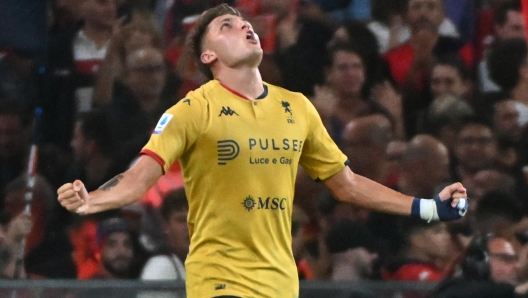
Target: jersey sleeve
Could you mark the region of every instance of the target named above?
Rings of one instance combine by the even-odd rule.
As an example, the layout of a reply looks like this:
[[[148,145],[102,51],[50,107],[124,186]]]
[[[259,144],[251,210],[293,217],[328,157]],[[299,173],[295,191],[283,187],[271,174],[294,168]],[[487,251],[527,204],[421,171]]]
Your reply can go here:
[[[181,100],[162,115],[155,128],[148,142],[141,151],[141,154],[145,154],[154,158],[163,168],[164,173],[168,171],[172,164],[182,156],[195,142],[202,134],[205,128],[207,107],[206,101],[200,98],[188,95],[186,98]]]
[[[310,101],[306,98],[303,99],[306,101],[306,118],[308,130],[308,134],[304,144],[300,160],[300,164],[311,177],[316,180],[324,180],[334,175],[343,169],[347,163],[347,157],[341,151],[326,130],[318,113]]]

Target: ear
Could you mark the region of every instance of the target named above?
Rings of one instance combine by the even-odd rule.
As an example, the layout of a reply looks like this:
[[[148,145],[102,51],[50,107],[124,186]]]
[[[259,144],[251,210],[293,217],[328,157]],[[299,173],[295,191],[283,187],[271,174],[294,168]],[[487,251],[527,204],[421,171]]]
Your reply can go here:
[[[207,65],[209,65],[217,59],[217,58],[216,54],[212,51],[211,50],[207,50],[203,52],[200,57],[201,62]]]

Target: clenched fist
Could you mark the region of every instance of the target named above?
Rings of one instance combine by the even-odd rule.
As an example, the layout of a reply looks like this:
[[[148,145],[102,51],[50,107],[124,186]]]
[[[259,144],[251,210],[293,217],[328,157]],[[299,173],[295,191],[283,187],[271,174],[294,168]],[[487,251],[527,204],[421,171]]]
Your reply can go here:
[[[57,190],[58,198],[59,203],[69,211],[74,212],[80,214],[87,214],[89,206],[88,202],[89,200],[89,195],[83,183],[79,180],[76,180],[72,183],[67,183],[62,186]]]

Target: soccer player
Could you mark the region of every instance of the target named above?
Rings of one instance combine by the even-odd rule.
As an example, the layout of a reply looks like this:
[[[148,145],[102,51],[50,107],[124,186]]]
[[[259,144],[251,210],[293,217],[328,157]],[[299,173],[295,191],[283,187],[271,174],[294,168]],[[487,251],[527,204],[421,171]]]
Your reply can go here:
[[[176,160],[181,163],[189,205],[188,224],[191,239],[189,254],[185,262],[187,274],[186,289],[189,298],[246,297],[293,298],[298,296],[299,282],[291,246],[291,226],[295,179],[299,164],[314,179],[321,181],[340,200],[374,210],[418,217],[428,220],[450,220],[462,217],[467,206],[466,189],[459,183],[446,186],[435,199],[423,199],[406,196],[353,173],[347,166],[347,158],[338,148],[329,136],[312,104],[303,96],[263,82],[258,67],[263,54],[258,37],[248,22],[236,10],[224,4],[203,12],[199,20],[193,36],[193,50],[203,71],[211,80],[182,99],[162,116],[136,164],[125,172],[115,177],[95,191],[88,193],[80,180],[65,184],[58,189],[58,201],[69,210],[81,214],[89,214],[113,208],[118,208],[137,201]]]

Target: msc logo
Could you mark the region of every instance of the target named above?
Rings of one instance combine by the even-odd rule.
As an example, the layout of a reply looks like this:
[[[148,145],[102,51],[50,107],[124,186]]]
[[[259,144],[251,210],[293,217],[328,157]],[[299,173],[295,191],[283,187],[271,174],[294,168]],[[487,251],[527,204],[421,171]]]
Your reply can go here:
[[[255,207],[259,210],[263,209],[268,210],[285,210],[286,206],[287,198],[273,198],[269,197],[265,198],[259,197],[257,202],[251,195],[247,196],[242,202],[243,207],[249,212],[252,211]]]
[[[237,142],[233,140],[221,140],[217,142],[218,152],[218,165],[225,165],[227,161],[235,159],[238,155],[240,151],[240,148]]]
[[[222,106],[221,113],[220,111],[219,117],[223,115],[229,116],[236,115],[238,116],[238,114],[233,110],[229,107],[225,108],[227,107]]]

